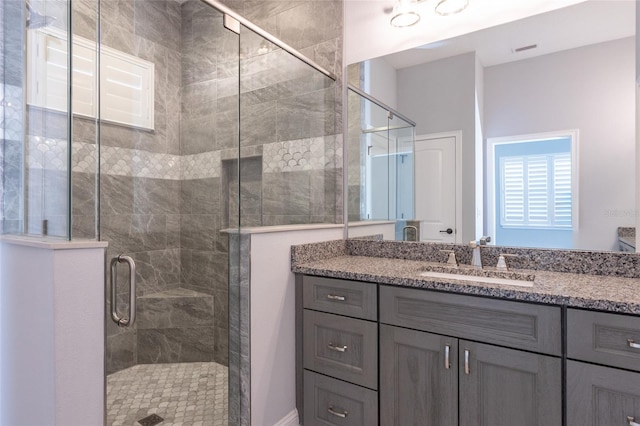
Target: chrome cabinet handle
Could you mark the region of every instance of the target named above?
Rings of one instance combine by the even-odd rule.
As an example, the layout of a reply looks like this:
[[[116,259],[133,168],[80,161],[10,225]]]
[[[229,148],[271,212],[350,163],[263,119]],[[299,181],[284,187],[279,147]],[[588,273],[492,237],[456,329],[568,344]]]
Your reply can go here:
[[[470,350],[466,349],[465,348],[464,355],[464,371],[466,375],[469,375],[470,373],[469,356],[470,358]]]
[[[331,300],[344,301],[347,299],[343,296],[336,295],[330,294],[328,294],[327,297],[327,299]]]
[[[335,411],[333,406],[329,406],[327,409],[328,412],[333,415],[337,417],[344,418],[346,418],[348,414],[348,412],[346,411],[341,412]]]
[[[635,418],[631,416],[627,416],[628,425],[631,426],[640,426],[640,423],[635,422]]]
[[[628,344],[630,348],[639,349],[640,349],[640,343],[636,343],[634,340],[630,339],[628,339]]]
[[[451,346],[449,345],[445,345],[445,369],[449,369],[451,368],[450,357],[450,350]]]
[[[136,268],[134,260],[129,256],[123,255],[119,255],[112,259],[110,264],[111,272],[111,318],[119,327],[129,327],[133,325],[136,318]],[[119,315],[117,307],[117,267],[118,263],[127,263],[129,268],[129,290],[130,294],[129,313],[128,319]]]
[[[334,351],[339,352],[344,352],[346,351],[348,347],[346,345],[342,346],[337,346],[330,342],[328,345],[328,348]]]

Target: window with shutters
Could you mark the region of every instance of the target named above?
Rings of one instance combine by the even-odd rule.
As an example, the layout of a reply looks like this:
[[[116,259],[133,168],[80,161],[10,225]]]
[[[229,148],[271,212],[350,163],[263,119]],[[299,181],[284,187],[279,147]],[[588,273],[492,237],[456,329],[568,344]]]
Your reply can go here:
[[[571,156],[570,152],[558,153],[509,156],[499,157],[500,193],[500,226],[559,228],[566,229],[572,227],[572,179]]]
[[[578,130],[567,130],[554,132],[493,138],[487,138],[486,180],[487,184],[486,201],[487,235],[491,235],[497,245],[516,245],[525,240],[528,246],[563,248],[572,248],[574,235],[579,229],[577,168]]]
[[[103,45],[100,50],[100,117],[103,121],[150,130],[154,130],[154,64],[136,57]],[[68,111],[68,42],[66,33],[53,27],[28,32],[27,74],[30,79],[27,88],[27,100],[29,105],[64,112]],[[98,107],[97,51],[95,42],[74,35],[72,49],[72,108],[75,115],[93,118],[97,117]]]

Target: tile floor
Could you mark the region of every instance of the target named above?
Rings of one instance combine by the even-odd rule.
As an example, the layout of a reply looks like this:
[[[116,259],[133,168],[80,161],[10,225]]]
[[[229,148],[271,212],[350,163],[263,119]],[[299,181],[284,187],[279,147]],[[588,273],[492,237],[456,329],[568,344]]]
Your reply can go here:
[[[154,413],[165,420],[157,424],[163,426],[228,426],[228,370],[225,366],[211,362],[193,362],[195,363],[151,364],[137,365],[110,375],[107,379],[107,425],[141,426],[138,421]]]

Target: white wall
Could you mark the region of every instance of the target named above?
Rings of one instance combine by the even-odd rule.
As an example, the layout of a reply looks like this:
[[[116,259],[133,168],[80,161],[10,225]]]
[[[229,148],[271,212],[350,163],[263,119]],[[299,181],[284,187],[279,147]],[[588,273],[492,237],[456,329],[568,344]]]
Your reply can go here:
[[[364,86],[363,91],[386,104],[388,106],[397,110],[397,90],[396,86],[397,80],[397,71],[383,58],[376,58],[365,62],[364,73]]]
[[[305,229],[268,233],[251,234],[251,295],[251,410],[252,424],[256,426],[269,426],[277,424],[298,424],[293,419],[296,407],[295,378],[295,284],[290,262],[290,246],[295,245],[343,238],[343,226],[329,228]]]
[[[488,138],[562,130],[579,129],[579,231],[574,248],[615,249],[617,226],[635,226],[635,150],[635,38],[626,38],[525,60],[484,68],[484,137]]]
[[[417,122],[416,136],[453,131],[462,131],[462,196],[464,208],[462,218],[463,233],[461,241],[468,241],[475,238],[476,213],[475,208],[475,188],[476,105],[476,60],[475,53],[470,53],[398,70],[398,110]]]
[[[3,397],[0,403],[0,424],[16,426],[25,425],[47,425],[72,426],[103,424],[104,415],[104,285],[104,243],[55,243],[2,240],[0,246],[2,251],[0,285],[0,316],[2,357],[0,391]]]

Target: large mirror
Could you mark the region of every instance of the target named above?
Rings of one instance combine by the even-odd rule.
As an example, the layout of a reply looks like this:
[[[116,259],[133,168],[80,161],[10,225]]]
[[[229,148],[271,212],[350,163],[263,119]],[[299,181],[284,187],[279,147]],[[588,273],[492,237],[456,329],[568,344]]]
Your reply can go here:
[[[635,250],[636,199],[635,170],[635,66],[635,1],[589,1],[468,34],[349,65],[348,82],[416,122],[413,152],[413,215],[369,218],[349,209],[349,237],[384,233],[386,238],[463,243],[489,235],[492,245],[597,250]],[[349,158],[350,206],[358,203],[354,196],[387,190],[366,177],[372,161],[364,158],[356,168]],[[363,137],[356,134],[366,132],[364,109],[349,105],[349,151],[363,152]],[[361,225],[372,219],[389,221],[375,224],[388,227],[389,232]],[[416,226],[417,233],[408,232],[406,227]],[[360,192],[353,189],[355,184],[362,186]]]

